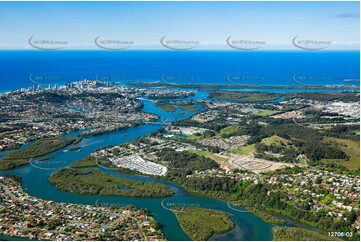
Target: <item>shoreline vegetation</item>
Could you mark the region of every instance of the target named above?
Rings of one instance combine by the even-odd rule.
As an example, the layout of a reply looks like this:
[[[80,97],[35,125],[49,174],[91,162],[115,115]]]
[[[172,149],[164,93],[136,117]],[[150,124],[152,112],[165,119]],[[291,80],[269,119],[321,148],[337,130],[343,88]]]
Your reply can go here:
[[[298,219],[294,217],[291,213],[287,212],[283,212],[283,210],[278,210],[271,207],[261,209],[257,207],[257,203],[253,204],[256,206],[249,205],[249,203],[243,205],[241,200],[230,203],[236,206],[242,207],[261,219],[266,222],[277,226],[277,228],[281,227],[282,225],[286,225],[287,223],[286,219],[290,219],[292,221],[309,226],[312,228],[320,231],[320,233],[311,230],[306,228],[294,227],[290,227],[293,228],[299,229],[303,231],[312,233],[311,235],[318,236],[316,235],[324,236],[328,237],[328,240],[341,240],[336,238],[331,239],[327,236],[323,233],[327,233],[327,229],[322,227],[317,226],[316,224],[303,219]],[[228,200],[232,200],[236,198],[236,193],[220,192],[210,191],[190,190],[186,188],[180,183],[176,182],[176,183],[180,184],[183,189],[187,192],[194,195],[207,197],[214,199],[219,199],[224,201]],[[276,215],[281,215],[284,219],[280,218],[276,217]],[[303,232],[295,231],[298,233],[302,233]],[[273,232],[274,238],[275,236],[274,230]],[[283,239],[287,241],[291,239]]]
[[[173,191],[167,186],[153,182],[144,182],[123,178],[116,177],[95,169],[75,169],[65,168],[67,169],[62,169],[50,175],[49,182],[55,185],[57,189],[62,191],[87,195],[119,196],[142,198],[161,198],[173,195]]]
[[[78,160],[74,162],[69,166],[72,168],[81,168],[92,167],[96,167],[97,165],[97,163],[98,159],[100,163],[100,160],[101,159],[89,156],[88,157]]]
[[[287,224],[286,219],[297,221],[297,220],[288,214],[269,208],[271,210],[267,210],[267,208],[263,208],[261,209],[248,204],[243,204],[239,201],[236,201],[232,203],[235,206],[239,206],[250,212],[261,219],[267,223],[280,226]],[[231,193],[224,191],[217,191],[207,190],[203,191],[195,189],[191,189],[187,184],[182,183],[182,179],[176,179],[168,177],[161,177],[149,176],[161,180],[174,182],[182,187],[187,193],[195,195],[200,196],[206,197],[214,199],[219,199],[224,201],[238,199],[235,193]],[[86,158],[82,159],[75,162],[71,165],[78,168],[97,166],[97,158],[91,157]],[[130,174],[143,175],[132,170],[119,169],[119,173]],[[312,227],[316,228],[321,231],[322,231],[322,228],[317,228],[318,227],[306,221],[300,221],[300,222]],[[313,234],[324,236],[322,233],[311,231]],[[110,167],[109,164],[103,164],[101,160],[98,162],[105,166]],[[278,218],[277,214],[285,218]],[[311,230],[304,229],[306,232]],[[211,183],[213,181],[208,181]],[[181,228],[185,231],[183,227]]]
[[[37,159],[39,162],[44,161],[45,161],[55,158],[55,156],[44,156],[46,157],[42,157]]]
[[[282,225],[287,223],[287,221],[283,219],[278,218],[275,216],[266,211],[253,207],[247,207],[249,206],[245,207],[246,210],[252,213],[263,220],[264,221],[270,224],[277,225]]]
[[[213,234],[223,234],[231,230],[236,226],[227,214],[223,212],[208,209],[198,208],[176,208],[172,210],[175,214],[180,225],[183,230],[192,240],[197,241],[205,241],[209,239]]]
[[[133,127],[136,127],[142,124],[138,123],[134,122],[135,123],[130,123],[124,124],[109,128],[101,127],[103,128],[96,128],[84,131],[78,134],[79,137],[83,137],[86,138],[95,136],[102,135],[118,131],[126,129]]]
[[[287,224],[287,220],[277,217],[269,211],[262,209],[254,207],[249,206],[244,206],[241,204],[236,204],[230,203],[235,206],[239,206],[250,212],[261,219],[267,223],[275,225],[282,225]],[[205,197],[213,199],[219,199],[224,201],[231,198],[233,199],[236,198],[231,195],[233,194],[229,194],[225,192],[221,193],[214,192],[210,191],[206,192],[194,191],[187,190],[186,188],[181,185],[182,188],[187,192],[194,195]],[[286,215],[278,214],[280,215],[288,218]],[[277,213],[273,211],[271,211],[274,213],[279,214]]]
[[[244,207],[244,208],[267,223],[275,225],[282,225],[287,223],[288,222],[283,219],[278,218],[267,211],[256,209],[258,208],[247,206]],[[87,157],[77,161],[71,164],[72,169],[73,168],[79,168],[94,167],[101,163],[103,162],[99,160],[96,160],[100,158],[91,157]],[[178,181],[173,181],[174,182],[178,184],[188,193],[200,196],[208,197],[214,199],[219,199],[226,200],[228,199],[230,194],[226,194],[226,193],[222,195],[219,193],[213,194],[215,193],[209,192],[211,193],[205,193],[198,191],[191,191],[189,190],[185,187]],[[121,173],[133,174],[134,172],[130,171],[128,172],[123,170],[119,170],[120,174]],[[160,178],[160,179],[168,181],[172,181],[171,179],[165,179]],[[141,175],[141,173],[137,173],[135,174]],[[102,164],[106,166],[108,165]],[[153,177],[156,178],[158,177]],[[241,206],[243,205],[238,205]]]
[[[52,138],[47,138],[38,140],[29,146],[25,148],[15,151],[3,157],[0,161],[0,170],[9,170],[28,163],[30,158],[34,158],[51,153],[79,141],[80,140],[76,138],[60,137],[56,137]],[[45,157],[40,159],[44,161]]]

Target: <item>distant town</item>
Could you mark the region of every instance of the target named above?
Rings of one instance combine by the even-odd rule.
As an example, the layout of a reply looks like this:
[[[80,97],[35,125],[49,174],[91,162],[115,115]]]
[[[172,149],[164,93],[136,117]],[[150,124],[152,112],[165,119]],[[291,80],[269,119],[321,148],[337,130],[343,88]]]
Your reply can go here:
[[[154,121],[159,118],[155,115],[141,111],[142,105],[139,101],[141,98],[149,96],[156,98],[175,97],[180,97],[194,95],[194,91],[144,90],[146,89],[124,88],[115,86],[114,83],[89,80],[82,80],[82,81],[71,83],[61,86],[56,85],[43,88],[39,85],[27,88],[0,95],[0,107],[2,131],[2,138],[0,141],[0,151],[4,150],[17,148],[30,141],[46,137],[52,137],[78,130],[83,130],[81,136],[91,136],[114,131],[126,128],[140,124]]]

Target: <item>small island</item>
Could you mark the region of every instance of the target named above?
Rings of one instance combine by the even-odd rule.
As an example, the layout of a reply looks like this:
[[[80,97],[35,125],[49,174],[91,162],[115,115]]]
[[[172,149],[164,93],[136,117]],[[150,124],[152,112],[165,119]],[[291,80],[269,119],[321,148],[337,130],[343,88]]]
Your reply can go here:
[[[161,109],[166,112],[174,112],[178,109],[182,109],[189,112],[195,112],[199,111],[195,105],[194,104],[194,103],[187,101],[172,101],[166,100],[168,101],[159,101],[155,102],[156,107],[160,108]]]
[[[49,182],[55,185],[57,189],[67,192],[90,195],[117,196],[131,197],[148,198],[156,198],[167,197],[173,195],[173,191],[167,186],[153,182],[142,182],[130,179],[116,177],[95,169],[71,169],[62,169],[52,174],[49,178]]]
[[[214,234],[222,234],[228,232],[234,228],[235,226],[233,222],[226,213],[218,211],[208,209],[198,208],[178,208],[173,210],[181,226],[184,231],[192,240],[197,241],[203,241],[207,240]]]

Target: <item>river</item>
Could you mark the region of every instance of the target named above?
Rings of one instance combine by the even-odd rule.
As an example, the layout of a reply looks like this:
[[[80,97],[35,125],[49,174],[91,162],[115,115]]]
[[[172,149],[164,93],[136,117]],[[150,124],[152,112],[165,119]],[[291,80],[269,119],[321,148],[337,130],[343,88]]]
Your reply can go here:
[[[81,146],[80,151],[68,151],[69,147],[54,152],[45,156],[55,156],[50,161],[43,164],[32,165],[28,164],[8,171],[0,171],[0,174],[13,174],[22,177],[22,186],[29,194],[38,198],[62,202],[85,204],[111,204],[121,206],[132,205],[137,208],[144,208],[148,209],[150,213],[160,224],[165,235],[168,240],[191,240],[182,230],[174,214],[168,208],[175,206],[192,206],[218,210],[226,212],[234,222],[236,226],[233,230],[222,235],[213,235],[209,240],[272,240],[272,225],[268,224],[254,215],[238,207],[236,208],[231,207],[224,201],[189,194],[182,189],[179,185],[171,182],[166,182],[143,176],[129,175],[120,174],[116,171],[99,167],[97,168],[112,175],[143,181],[152,181],[167,185],[175,192],[174,196],[164,199],[127,198],[118,196],[102,196],[80,195],[72,193],[63,192],[56,189],[54,185],[50,184],[48,180],[49,175],[59,169],[69,166],[72,162],[85,157],[96,149],[100,147],[125,143],[147,135],[161,128],[161,123],[141,125],[97,136],[84,138],[77,146]],[[187,118],[195,113],[179,109],[174,112],[165,112],[155,106],[153,102],[149,100],[141,100],[144,104],[143,111],[156,114],[161,117],[157,122],[167,122],[179,120]],[[195,96],[187,99],[196,100],[207,98],[207,93],[198,91]],[[76,137],[80,131],[76,131],[65,135],[67,136]],[[4,155],[9,152],[0,152],[0,158]]]

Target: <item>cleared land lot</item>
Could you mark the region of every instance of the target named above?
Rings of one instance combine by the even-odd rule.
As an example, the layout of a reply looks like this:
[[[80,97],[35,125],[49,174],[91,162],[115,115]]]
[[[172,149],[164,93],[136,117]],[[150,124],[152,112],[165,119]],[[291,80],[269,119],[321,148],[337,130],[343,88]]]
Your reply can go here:
[[[263,172],[272,171],[285,168],[288,167],[293,167],[294,165],[286,163],[282,163],[269,161],[263,159],[255,158],[251,156],[239,155],[231,155],[227,161],[225,162],[219,163],[222,168],[227,170],[234,169],[247,170],[258,174],[259,173]]]

